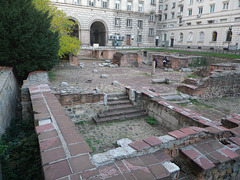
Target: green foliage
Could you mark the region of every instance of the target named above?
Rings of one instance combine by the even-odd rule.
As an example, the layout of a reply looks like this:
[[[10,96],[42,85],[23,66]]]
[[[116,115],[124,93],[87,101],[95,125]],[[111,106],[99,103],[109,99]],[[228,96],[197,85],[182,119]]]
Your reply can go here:
[[[49,0],[33,0],[35,7],[39,10],[45,12],[49,12],[49,16],[52,17],[51,26],[51,30],[54,32],[59,32],[60,36],[59,43],[60,41],[60,48],[58,53],[59,57],[65,57],[65,55],[67,55],[71,53],[75,55],[76,55],[79,50],[80,52],[80,42],[76,37],[72,37],[70,34],[72,33],[72,28],[75,24],[74,22],[70,21],[69,20],[65,13],[63,11],[59,10],[55,6],[51,5]]]
[[[184,79],[188,78],[199,79],[200,77],[194,74],[189,74],[191,75],[187,75]]]
[[[195,59],[194,59],[192,63],[188,64],[190,67],[194,67],[207,66],[207,60],[204,58],[197,58]]]
[[[51,82],[55,80],[56,74],[53,73],[55,72],[50,71],[48,73],[50,83]]]
[[[4,0],[0,0],[0,40],[0,65],[15,67],[19,76],[23,79],[26,78],[29,73],[36,70],[50,70],[58,61],[59,41],[58,32],[54,32],[50,30],[52,18],[49,16],[48,12],[44,13],[37,10],[32,3],[32,0],[17,0],[19,1],[11,0],[6,1]]]
[[[155,118],[151,117],[146,117],[145,120],[148,124],[153,125],[158,125],[159,123]]]
[[[207,108],[213,108],[213,106],[207,105],[202,103],[195,99],[193,99],[189,101],[196,106]]]
[[[16,119],[12,121],[11,126],[6,130],[5,134],[3,134],[0,140],[0,157],[2,168],[3,179],[17,179],[21,180],[32,179],[43,179],[41,169],[41,164],[39,148],[38,143],[38,139],[36,134],[34,131],[34,127],[33,123],[29,120],[30,121],[24,120]]]

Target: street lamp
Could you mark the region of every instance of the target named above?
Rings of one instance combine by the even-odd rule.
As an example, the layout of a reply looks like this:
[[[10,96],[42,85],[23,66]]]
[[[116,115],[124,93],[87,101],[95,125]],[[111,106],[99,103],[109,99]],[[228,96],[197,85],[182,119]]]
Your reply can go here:
[[[230,45],[232,38],[232,30],[233,24],[231,24],[231,27],[230,25],[229,30],[227,34],[228,46],[228,50],[229,52]]]

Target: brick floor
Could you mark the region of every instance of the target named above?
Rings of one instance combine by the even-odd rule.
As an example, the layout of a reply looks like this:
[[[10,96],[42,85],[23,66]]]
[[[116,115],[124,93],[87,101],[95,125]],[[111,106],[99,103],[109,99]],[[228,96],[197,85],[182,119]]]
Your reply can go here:
[[[171,158],[168,154],[163,151],[158,151],[152,154],[161,162],[168,161],[172,160],[171,159]]]
[[[71,155],[74,156],[85,153],[89,153],[92,152],[92,151],[89,146],[86,142],[84,142],[82,143],[70,145],[68,145],[68,149],[69,149]]]
[[[120,172],[114,163],[112,163],[107,165],[101,166],[99,167],[99,171],[102,177],[104,178],[108,178],[114,176],[120,175],[121,174]]]
[[[70,162],[71,167],[74,173],[81,172],[86,170],[91,169],[95,167],[92,163],[89,158],[89,155],[81,155],[83,156],[74,157],[69,160]]]
[[[62,146],[62,145],[59,138],[57,137],[55,138],[53,138],[49,140],[47,140],[40,142],[40,151],[44,151],[45,150],[54,148]]]
[[[154,175],[149,171],[150,170],[146,168],[142,168],[137,170],[132,171],[132,173],[137,179],[138,180],[154,180],[156,179]]]
[[[38,134],[45,131],[49,130],[54,129],[53,125],[50,123],[48,124],[43,125],[39,126],[36,126],[36,133]]]
[[[124,159],[123,161],[130,170],[134,170],[139,169],[145,166],[144,165],[138,158],[139,157],[134,157],[132,158]]]
[[[150,147],[148,144],[142,141],[135,141],[129,144],[128,145],[135,149],[135,150],[140,151],[146,148]]]
[[[163,143],[162,141],[155,137],[150,137],[142,140],[151,146],[155,146],[160,144]]]
[[[170,132],[168,134],[176,138],[177,139],[183,138],[187,136],[188,135],[178,130]]]
[[[149,166],[148,167],[148,168],[154,176],[158,179],[164,178],[170,176],[170,175],[166,168],[161,164],[157,164]]]
[[[48,139],[55,137],[59,136],[58,135],[55,129],[50,131],[45,132],[41,132],[39,136],[38,135],[39,139],[39,140],[43,140]]]
[[[55,161],[65,158],[66,156],[64,151],[63,148],[59,148],[55,149],[47,151],[41,153],[42,161],[43,164],[45,164]]]
[[[124,176],[126,180],[136,180],[134,176],[133,177],[132,173],[126,173],[122,175]]]
[[[115,165],[118,167],[121,172],[122,173],[126,173],[131,172],[129,170],[122,161],[115,161]]]
[[[84,142],[85,141],[81,134],[71,134],[69,135],[63,134],[65,140],[67,144],[78,143]]]
[[[99,175],[99,171],[96,169],[92,170],[86,171],[82,173],[81,172],[81,177],[84,179],[89,179],[87,178],[93,177]]]
[[[202,169],[207,170],[212,168],[216,166],[211,162],[211,161],[204,157],[201,157],[197,159],[194,159],[194,162],[202,168]]]
[[[160,161],[155,157],[151,154],[147,154],[145,155],[139,156],[139,159],[147,166],[153,164],[159,163]]]

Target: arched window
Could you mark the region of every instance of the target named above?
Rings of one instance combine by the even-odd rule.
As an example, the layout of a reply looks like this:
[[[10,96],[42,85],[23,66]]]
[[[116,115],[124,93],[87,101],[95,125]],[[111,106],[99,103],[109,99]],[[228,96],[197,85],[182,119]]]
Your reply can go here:
[[[232,30],[229,30],[227,33],[226,41],[229,41],[229,43],[232,39]]]
[[[193,34],[194,33],[190,32],[188,37],[188,41],[193,41]]]
[[[199,41],[204,41],[204,32],[200,32]]]
[[[217,32],[215,30],[212,35],[212,41],[217,41]]]
[[[183,41],[183,33],[180,33],[179,41]]]

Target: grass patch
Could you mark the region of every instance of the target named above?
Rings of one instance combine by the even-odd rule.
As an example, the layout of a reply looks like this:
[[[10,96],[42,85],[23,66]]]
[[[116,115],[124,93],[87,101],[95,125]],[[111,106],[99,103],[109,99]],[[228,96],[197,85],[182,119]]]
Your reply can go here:
[[[55,75],[54,72],[50,71],[48,72],[49,80],[50,82],[54,81],[56,77],[56,73]]]
[[[144,76],[149,77],[153,77],[153,76],[147,73],[143,73]]]
[[[200,102],[197,100],[193,99],[189,101],[191,102],[191,103],[197,106],[201,106],[207,108],[213,108],[213,106],[207,105]]]
[[[146,117],[145,120],[149,125],[158,125],[159,123],[155,118],[151,117]]]
[[[182,107],[187,107],[188,103],[179,103],[178,105]]]
[[[191,78],[196,79],[200,79],[200,77],[194,74],[189,74],[191,75],[186,75],[188,76],[184,77],[184,79]]]

